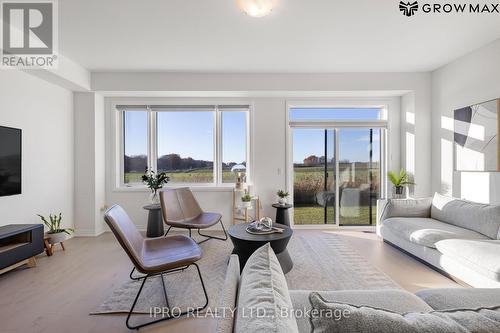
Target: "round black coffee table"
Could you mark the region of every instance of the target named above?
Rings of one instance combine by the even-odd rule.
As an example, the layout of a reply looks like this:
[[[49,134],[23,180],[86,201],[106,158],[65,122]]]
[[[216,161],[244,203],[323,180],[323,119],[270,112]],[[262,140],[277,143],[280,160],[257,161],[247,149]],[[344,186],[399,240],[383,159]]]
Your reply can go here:
[[[257,235],[246,232],[248,224],[237,224],[228,229],[228,233],[234,246],[233,253],[238,255],[240,263],[240,269],[242,270],[248,259],[253,253],[257,249],[267,243],[270,243],[281,265],[282,269],[285,274],[289,272],[293,267],[293,263],[287,249],[287,245],[293,233],[292,229],[285,225],[274,223],[273,226],[284,229],[283,233],[276,233],[265,235]]]

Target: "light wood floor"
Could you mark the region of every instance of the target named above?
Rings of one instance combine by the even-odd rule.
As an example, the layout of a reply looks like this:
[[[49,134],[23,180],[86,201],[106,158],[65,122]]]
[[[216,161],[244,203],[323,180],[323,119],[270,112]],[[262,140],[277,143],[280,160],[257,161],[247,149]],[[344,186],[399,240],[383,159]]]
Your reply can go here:
[[[124,323],[125,317],[121,315],[108,315],[92,316],[87,314],[101,303],[119,286],[127,280],[132,265],[111,234],[107,233],[95,238],[74,238],[66,242],[66,251],[57,250],[51,258],[44,254],[37,257],[37,268],[20,268],[0,276],[0,332],[49,332],[53,333],[64,332],[78,333],[83,332],[129,332]],[[349,241],[354,249],[380,270],[384,272],[405,289],[413,292],[421,289],[440,287],[459,287],[454,282],[379,240],[375,234],[351,231],[336,232]],[[153,327],[141,329],[141,332],[212,332],[216,323],[210,319],[197,319],[189,318],[159,324]],[[294,232],[313,237],[322,231],[298,230]]]

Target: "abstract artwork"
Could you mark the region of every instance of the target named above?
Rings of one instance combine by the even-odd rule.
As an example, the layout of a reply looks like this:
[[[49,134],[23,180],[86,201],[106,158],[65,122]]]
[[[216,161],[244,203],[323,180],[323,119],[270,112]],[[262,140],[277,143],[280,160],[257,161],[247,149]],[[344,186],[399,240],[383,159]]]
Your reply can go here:
[[[499,120],[500,99],[496,99],[490,101],[458,109],[454,111],[454,129],[455,163],[455,169],[459,171],[500,171],[498,138]]]

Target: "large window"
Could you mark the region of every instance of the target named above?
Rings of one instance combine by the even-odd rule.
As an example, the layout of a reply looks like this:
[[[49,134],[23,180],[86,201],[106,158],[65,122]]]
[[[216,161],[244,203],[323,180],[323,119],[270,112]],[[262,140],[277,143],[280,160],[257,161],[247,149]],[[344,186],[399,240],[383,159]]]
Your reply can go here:
[[[236,177],[230,170],[235,164],[242,164],[247,166],[247,176],[249,175],[248,162],[249,149],[248,144],[248,128],[249,106],[232,106],[210,105],[208,106],[116,106],[122,120],[122,143],[123,151],[121,175],[121,183],[126,186],[130,186],[141,183],[141,177],[147,167],[160,172],[166,172],[170,177],[170,183],[180,184],[218,185],[225,183],[234,183]]]

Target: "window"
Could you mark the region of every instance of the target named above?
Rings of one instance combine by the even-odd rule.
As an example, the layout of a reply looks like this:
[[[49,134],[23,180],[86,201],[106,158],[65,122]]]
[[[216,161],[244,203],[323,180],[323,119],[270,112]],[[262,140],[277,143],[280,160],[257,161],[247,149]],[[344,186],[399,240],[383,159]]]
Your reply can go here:
[[[167,173],[170,177],[170,182],[175,183],[214,183],[214,147],[213,143],[214,131],[214,120],[215,112],[189,112],[176,111],[172,112],[157,112],[157,170]]]
[[[227,111],[223,111],[221,114],[222,136],[222,183],[234,183],[236,180],[236,175],[230,171],[233,166],[238,164],[247,165],[246,147],[247,135],[247,112]]]
[[[344,120],[357,121],[382,120],[384,116],[382,108],[290,108],[289,115],[290,121],[318,120],[331,121],[339,121]]]
[[[130,186],[140,184],[142,176],[147,167],[159,172],[166,172],[170,178],[170,183],[181,184],[216,185],[235,183],[235,176],[230,170],[235,164],[242,164],[247,166],[247,178],[249,174],[248,165],[249,148],[248,143],[248,130],[249,106],[210,105],[206,106],[116,106],[122,120],[122,140],[120,144],[123,148],[122,167],[120,181],[123,186]]]
[[[123,131],[124,163],[123,180],[124,184],[137,183],[141,181],[141,177],[144,173],[148,165],[148,115],[146,111],[132,111],[123,111]]]

